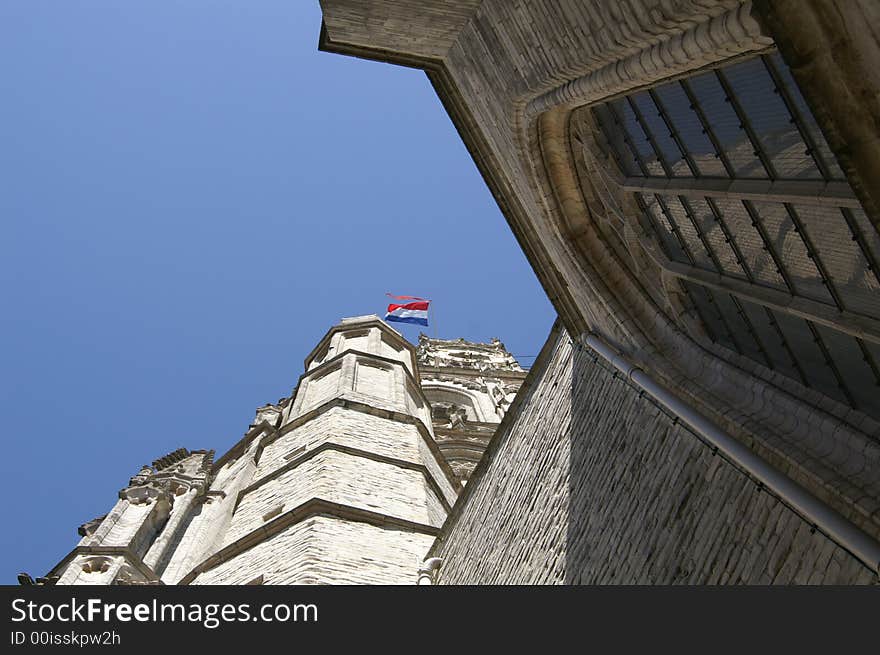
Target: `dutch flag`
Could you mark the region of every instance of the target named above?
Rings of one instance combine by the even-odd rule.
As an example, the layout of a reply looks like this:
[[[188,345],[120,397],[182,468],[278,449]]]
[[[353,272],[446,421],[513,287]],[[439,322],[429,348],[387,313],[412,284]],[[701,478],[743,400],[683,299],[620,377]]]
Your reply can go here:
[[[389,303],[385,319],[387,322],[397,322],[410,323],[428,326],[428,309],[431,301],[423,298],[408,296],[396,296],[386,292],[386,295],[397,300],[409,301],[402,304]]]

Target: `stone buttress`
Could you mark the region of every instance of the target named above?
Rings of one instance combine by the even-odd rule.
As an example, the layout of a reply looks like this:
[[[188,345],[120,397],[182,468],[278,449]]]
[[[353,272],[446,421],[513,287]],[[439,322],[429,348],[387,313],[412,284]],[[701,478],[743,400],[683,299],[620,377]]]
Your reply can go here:
[[[172,555],[198,501],[204,494],[212,463],[213,451],[189,451],[181,448],[142,468],[119,493],[119,499],[109,513],[84,524],[79,529],[81,541],[53,570],[38,582],[67,585],[156,584],[161,582],[155,571],[160,570]]]

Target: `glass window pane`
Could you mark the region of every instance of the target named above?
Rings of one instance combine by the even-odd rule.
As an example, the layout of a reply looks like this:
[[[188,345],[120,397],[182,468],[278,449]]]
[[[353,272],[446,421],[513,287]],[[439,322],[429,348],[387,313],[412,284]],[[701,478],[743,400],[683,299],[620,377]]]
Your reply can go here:
[[[747,279],[740,264],[736,261],[736,256],[731,244],[727,239],[719,223],[706,200],[699,198],[686,198],[691,211],[691,215],[704,235],[721,267],[721,271],[726,275]]]
[[[880,419],[880,387],[874,374],[864,357],[863,353],[854,337],[823,326],[816,325],[818,330],[836,366],[843,376],[848,391],[853,397],[858,408]]]
[[[623,174],[627,176],[641,176],[642,174],[634,156],[628,145],[624,142],[625,133],[606,103],[593,108],[594,116],[611,148],[618,166],[622,167]]]
[[[657,200],[653,195],[637,193],[636,198],[646,214],[646,220],[657,235],[667,256],[674,261],[689,264],[690,260],[684,251],[678,239],[672,231],[666,217],[663,213]]]
[[[700,318],[714,341],[737,353],[737,346],[730,337],[728,330],[715,304],[711,291],[702,286],[690,282],[682,281],[682,285],[689,291],[691,298],[695,304]]]
[[[734,335],[741,353],[750,359],[763,366],[768,366],[768,361],[763,355],[753,332],[750,332],[750,321],[748,321],[748,315],[740,314],[737,303],[730,294],[715,291],[714,297],[717,308],[723,316],[728,327]]]
[[[758,136],[760,146],[771,161],[777,179],[823,178],[808,151],[780,95],[774,91],[775,85],[761,58],[754,58],[723,69],[723,74],[728,81],[753,130]]]
[[[632,98],[660,151],[660,154],[674,176],[693,177],[688,167],[680,150],[671,135],[669,129],[663,119],[658,108],[648,92],[633,94]]]
[[[774,250],[782,261],[794,287],[793,293],[831,304],[833,300],[823,283],[817,268],[809,256],[801,236],[795,230],[795,226],[784,206],[780,203],[760,202],[752,202]]]
[[[620,120],[630,142],[634,147],[645,167],[649,176],[666,176],[645,133],[639,124],[628,102],[624,99],[619,99],[609,103],[613,112]]]
[[[774,52],[770,57],[798,111],[806,129],[818,151],[817,155],[819,156],[829,171],[831,179],[838,180],[844,180],[845,176],[839,166],[817,122],[793,78],[789,69],[778,52]]]
[[[788,342],[800,364],[811,386],[839,401],[849,404],[845,396],[837,384],[836,378],[826,363],[821,351],[814,339],[813,335],[808,326],[807,321],[781,312],[775,312],[774,314]]]
[[[726,96],[716,77],[715,73],[710,71],[690,78],[688,82],[706,116],[712,130],[725,152],[734,170],[734,176],[742,178],[767,178],[766,171],[754,153],[754,149],[748,137],[730,103],[725,100]]]
[[[740,302],[756,333],[772,362],[774,370],[798,382],[803,382],[795,364],[783,345],[782,340],[772,321],[772,314],[764,307],[757,304],[740,299]]]
[[[658,87],[656,93],[672,122],[697,168],[700,176],[709,177],[728,177],[725,169],[702,125],[696,112],[691,109],[690,102],[680,83],[676,82]]]
[[[667,210],[666,216],[668,220],[675,224],[693,257],[696,266],[715,273],[717,269],[699,238],[696,230],[679,198],[672,196],[661,196]]]
[[[787,290],[784,281],[777,271],[776,266],[757,229],[752,224],[752,220],[741,200],[722,198],[718,198],[713,200],[728,228],[733,235],[743,255],[743,260],[757,283],[782,290]]]
[[[839,208],[814,205],[796,205],[794,207],[816,251],[818,259],[822,263],[839,295],[843,298],[846,309],[880,318],[880,283],[874,273],[868,269],[868,263],[864,257],[858,243],[851,238],[851,233]]]

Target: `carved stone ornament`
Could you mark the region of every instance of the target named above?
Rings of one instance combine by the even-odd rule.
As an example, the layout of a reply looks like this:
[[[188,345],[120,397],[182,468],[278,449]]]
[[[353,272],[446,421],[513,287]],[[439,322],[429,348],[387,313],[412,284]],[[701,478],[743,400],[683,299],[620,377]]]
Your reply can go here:
[[[148,505],[155,501],[161,497],[167,495],[165,491],[154,486],[150,485],[142,485],[125,488],[120,493],[121,497],[127,500],[133,505]]]
[[[104,573],[108,571],[112,563],[112,559],[106,556],[93,556],[93,557],[86,558],[82,564],[82,571],[85,573]]]
[[[145,484],[154,473],[154,470],[148,465],[144,465],[138,473],[129,480],[129,485],[133,486]]]

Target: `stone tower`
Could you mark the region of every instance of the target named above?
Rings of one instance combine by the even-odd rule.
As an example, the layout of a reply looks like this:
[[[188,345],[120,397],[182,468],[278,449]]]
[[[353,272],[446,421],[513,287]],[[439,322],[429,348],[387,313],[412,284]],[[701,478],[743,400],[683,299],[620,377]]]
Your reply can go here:
[[[40,582],[68,584],[292,584],[315,583],[416,584],[418,568],[435,539],[471,470],[475,466],[526,374],[497,338],[488,344],[422,338],[417,348],[374,315],[344,319],[330,330],[305,360],[305,371],[291,397],[259,408],[254,422],[241,440],[215,463],[212,452],[179,450],[147,466],[131,479],[111,512],[82,526],[83,541]]]
[[[422,388],[431,406],[435,439],[459,479],[466,482],[482,455],[527,374],[497,338],[487,344],[467,342],[463,339],[453,340],[432,339],[421,334],[417,350]]]

